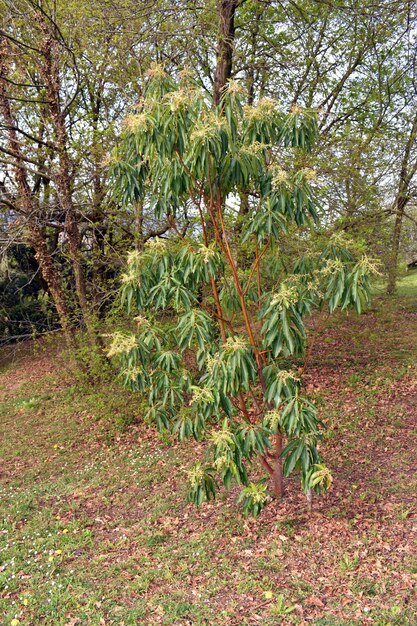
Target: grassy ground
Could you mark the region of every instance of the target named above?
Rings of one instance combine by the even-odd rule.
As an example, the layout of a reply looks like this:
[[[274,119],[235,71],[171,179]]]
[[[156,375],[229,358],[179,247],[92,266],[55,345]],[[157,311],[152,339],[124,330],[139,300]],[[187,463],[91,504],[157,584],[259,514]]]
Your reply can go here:
[[[417,556],[416,460],[417,409],[417,273],[402,283],[399,300],[376,299],[373,309],[361,317],[339,315],[318,342],[307,381],[309,392],[314,396],[329,429],[322,453],[334,473],[334,486],[326,497],[316,502],[314,513],[308,515],[296,480],[288,481],[286,500],[271,504],[257,520],[243,520],[237,507],[235,489],[197,511],[185,502],[183,476],[188,466],[200,453],[202,444],[182,445],[154,435],[154,431],[140,422],[141,409],[137,398],[114,385],[92,385],[72,377],[58,351],[38,344],[37,348],[24,351],[0,373],[0,389],[4,399],[0,411],[1,504],[0,521],[0,624],[71,626],[185,624],[241,625],[314,624],[318,626],[416,624]]]

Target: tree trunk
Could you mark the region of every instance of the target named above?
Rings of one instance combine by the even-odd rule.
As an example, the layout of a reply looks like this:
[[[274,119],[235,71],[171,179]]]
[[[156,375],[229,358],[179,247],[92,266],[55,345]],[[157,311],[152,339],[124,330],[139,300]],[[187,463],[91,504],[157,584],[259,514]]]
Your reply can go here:
[[[216,106],[220,104],[221,98],[224,90],[231,76],[233,59],[233,55],[235,31],[235,13],[240,0],[217,0],[218,30],[216,56],[216,64],[213,88],[213,101]],[[207,218],[207,238],[209,244],[215,238],[214,227],[211,219]]]
[[[219,105],[223,91],[227,83],[231,76],[232,70],[233,52],[235,32],[235,15],[239,0],[218,0],[217,7],[219,26],[217,47],[216,54],[216,66],[214,79],[213,98],[215,105]]]
[[[46,242],[45,237],[39,224],[39,207],[35,205],[35,197],[30,188],[26,172],[24,158],[18,138],[9,100],[7,96],[5,79],[7,70],[5,61],[7,53],[6,45],[1,45],[0,50],[0,97],[0,108],[8,129],[8,140],[11,151],[14,155],[14,168],[16,183],[19,195],[20,209],[26,219],[29,233],[28,240],[35,250],[35,256],[40,268],[42,276],[46,283],[55,305],[61,326],[64,332],[68,345],[72,347],[72,331],[67,303],[62,286],[59,272],[56,268]]]
[[[282,462],[281,455],[283,447],[282,434],[278,432],[276,436],[275,447],[275,456],[274,461],[273,472],[271,476],[273,491],[276,497],[281,498],[284,492],[283,479]]]
[[[388,274],[387,295],[394,295],[396,291],[398,272],[398,265],[401,235],[402,225],[406,203],[406,199],[398,200],[393,234],[391,251],[388,268]]]
[[[41,230],[34,224],[29,221],[28,225],[29,235],[29,242],[33,247],[35,251],[35,257],[39,265],[43,279],[45,280],[57,311],[60,323],[65,335],[68,347],[73,347],[73,337],[72,328],[70,323],[67,303],[64,296],[59,274],[55,267],[51,256],[48,250],[44,236]]]
[[[41,13],[37,13],[36,17],[41,29],[43,37],[40,48],[43,58],[40,64],[40,71],[45,84],[49,110],[54,128],[57,151],[59,159],[59,165],[56,177],[57,190],[60,203],[65,214],[65,228],[68,240],[70,257],[73,269],[77,296],[81,312],[82,320],[87,331],[91,342],[95,343],[96,334],[94,330],[93,319],[87,300],[86,286],[81,247],[81,238],[75,209],[72,196],[72,184],[71,165],[67,147],[67,134],[65,122],[65,112],[62,108],[60,100],[59,50],[57,40],[57,35],[54,31],[54,26],[47,24],[44,17]]]
[[[410,185],[413,177],[417,170],[417,160],[412,161],[412,151],[415,145],[417,137],[417,110],[413,119],[409,135],[404,150],[401,166],[397,196],[395,202],[395,221],[393,233],[391,252],[389,260],[388,271],[388,280],[387,293],[392,296],[396,290],[398,271],[398,261],[400,246],[402,225],[406,206],[410,198]]]

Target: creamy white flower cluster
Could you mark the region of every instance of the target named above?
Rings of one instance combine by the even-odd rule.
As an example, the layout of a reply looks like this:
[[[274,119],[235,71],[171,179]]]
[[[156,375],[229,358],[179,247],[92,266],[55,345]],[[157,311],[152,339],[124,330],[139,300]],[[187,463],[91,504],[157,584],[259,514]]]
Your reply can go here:
[[[127,354],[133,349],[137,346],[136,337],[132,334],[127,335],[120,332],[116,332],[105,336],[113,338],[107,354],[108,357],[118,356],[123,354]]]
[[[233,337],[228,337],[223,345],[223,348],[225,351],[234,352],[241,350],[246,350],[248,345],[246,340],[244,338],[237,336]]]
[[[271,302],[271,306],[282,306],[286,308],[292,304],[296,303],[298,299],[298,293],[295,287],[287,286],[289,285],[282,284],[279,291],[273,295]]]

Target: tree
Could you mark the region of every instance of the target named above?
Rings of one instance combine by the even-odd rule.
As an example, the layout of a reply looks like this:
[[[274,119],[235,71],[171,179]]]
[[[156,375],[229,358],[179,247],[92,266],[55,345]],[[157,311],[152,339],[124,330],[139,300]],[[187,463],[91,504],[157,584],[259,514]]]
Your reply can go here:
[[[40,220],[40,204],[38,198],[30,187],[27,169],[27,159],[24,155],[18,136],[18,128],[13,117],[9,99],[6,94],[7,72],[6,60],[9,56],[10,52],[9,48],[4,40],[0,41],[0,50],[2,57],[0,64],[0,107],[8,137],[8,148],[2,149],[12,157],[12,171],[15,178],[16,198],[10,193],[3,191],[3,198],[2,202],[12,209],[16,214],[25,218],[27,227],[27,240],[33,247],[43,277],[53,298],[62,328],[66,336],[68,344],[71,344],[71,327],[68,308],[58,269],[47,244]],[[42,172],[38,172],[38,183],[42,176]],[[40,139],[36,143],[43,145],[44,141]]]
[[[92,342],[96,341],[95,325],[103,300],[108,301],[108,285],[120,267],[126,251],[126,242],[135,239],[134,221],[127,210],[122,216],[109,196],[103,161],[114,142],[113,126],[123,115],[123,110],[133,99],[132,87],[146,62],[137,50],[141,39],[135,35],[137,68],[124,67],[123,78],[118,55],[133,44],[117,24],[110,28],[89,1],[80,5],[58,2],[50,6],[30,0],[0,1],[0,13],[3,27],[0,36],[1,55],[0,68],[0,172],[0,208],[5,213],[6,239],[2,252],[6,254],[16,241],[29,243],[35,251],[39,269],[56,306],[60,323],[71,343],[73,331],[80,327],[88,329]],[[141,16],[134,22],[139,27]]]
[[[316,165],[321,181],[326,181],[321,194],[322,206],[334,231],[346,230],[378,254],[392,281],[396,272],[401,231],[403,198],[412,197],[412,188],[403,193],[408,181],[404,177],[403,156],[407,159],[407,148],[415,103],[409,102],[415,74],[415,35],[416,5],[412,2],[365,1],[359,4],[354,0],[346,2],[320,2],[304,0],[288,3],[254,1],[244,3],[236,18],[235,73],[248,84],[249,94],[280,94],[280,100],[284,103],[316,108],[322,112],[320,119],[320,133]],[[410,173],[413,160],[413,149],[410,156]]]
[[[235,32],[235,16],[238,5],[242,3],[237,0],[218,0],[218,15],[219,23],[218,38],[216,56],[216,68],[214,78],[214,94],[213,98],[216,105],[220,103],[222,92],[231,76],[233,60],[233,51]]]
[[[130,313],[138,308],[137,333],[115,333],[108,355],[120,358],[125,384],[148,395],[149,415],[160,429],[177,434],[180,440],[191,437],[210,441],[211,464],[196,464],[190,472],[190,499],[198,504],[215,496],[217,472],[227,488],[233,480],[244,486],[242,497],[245,513],[258,514],[267,500],[266,481],[249,482],[248,471],[257,457],[271,479],[275,496],[283,495],[283,477],[298,469],[305,492],[326,490],[331,481],[330,473],[321,460],[318,447],[323,425],[313,404],[303,390],[302,376],[311,354],[313,338],[308,339],[303,318],[315,310],[319,323],[337,308],[355,307],[358,313],[369,299],[369,273],[373,266],[366,257],[357,259],[336,240],[322,250],[298,259],[292,272],[285,273],[280,263],[279,238],[286,230],[308,229],[317,218],[314,205],[314,173],[307,164],[317,133],[317,114],[296,107],[288,114],[281,113],[275,101],[267,99],[243,108],[236,83],[230,83],[218,106],[184,76],[179,86],[158,67],[154,68],[141,111],[129,117],[127,130],[114,155],[111,175],[120,193],[130,196],[134,193],[158,216],[165,215],[177,237],[151,240],[142,252],[131,252],[123,282],[123,299]],[[237,218],[239,192],[249,193],[250,217],[240,231],[240,243],[233,243],[229,235]],[[176,225],[185,208],[194,221],[185,237]],[[245,247],[251,264],[239,265],[239,247]],[[210,295],[201,302],[200,293],[210,288]],[[213,239],[208,239],[209,227],[213,229]],[[267,278],[263,269],[268,259]]]
[[[180,59],[183,66],[191,34],[197,21],[195,13],[201,9],[196,3],[148,2],[114,2],[110,8],[94,1],[41,3],[34,0],[0,0],[1,90],[0,121],[0,207],[6,225],[2,254],[7,254],[16,241],[24,241],[36,247],[36,258],[58,312],[61,326],[69,330],[68,337],[79,327],[90,327],[90,336],[95,335],[96,318],[108,309],[112,282],[122,266],[126,251],[134,240],[140,248],[148,238],[168,231],[169,225],[151,216],[138,204],[120,206],[109,194],[104,162],[114,143],[115,132],[129,107],[137,102],[146,70],[152,60],[163,59],[169,68]]]
[[[413,193],[411,185],[417,172],[417,156],[416,152],[417,142],[417,114],[414,109],[410,119],[404,120],[408,127],[408,136],[406,136],[402,147],[402,157],[398,180],[397,194],[393,203],[394,224],[392,238],[392,243],[388,267],[388,279],[387,292],[390,296],[395,293],[398,273],[398,264],[402,231],[406,208],[412,198]]]

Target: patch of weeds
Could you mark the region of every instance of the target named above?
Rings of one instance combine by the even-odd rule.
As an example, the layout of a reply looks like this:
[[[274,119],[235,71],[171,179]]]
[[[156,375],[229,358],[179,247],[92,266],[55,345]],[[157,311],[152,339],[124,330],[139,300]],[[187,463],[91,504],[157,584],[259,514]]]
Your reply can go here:
[[[415,612],[411,609],[405,609],[399,605],[393,605],[390,609],[382,610],[378,610],[373,616],[375,626],[417,626],[417,620]]]
[[[256,594],[259,589],[259,583],[257,579],[250,575],[242,575],[237,582],[236,586],[236,590],[238,594]]]
[[[297,520],[293,518],[288,518],[288,519],[277,521],[276,526],[277,530],[282,534],[288,535],[290,538],[294,535],[296,530]]]
[[[127,431],[129,427],[137,421],[137,416],[132,412],[127,413],[121,412],[123,413],[116,413],[114,420],[116,428],[118,431],[123,433]]]
[[[155,581],[155,577],[152,573],[148,573],[136,576],[129,585],[135,591],[139,593],[143,593],[147,592],[151,585]]]
[[[198,611],[198,607],[190,602],[184,599],[176,592],[177,600],[172,593],[172,596],[168,599],[164,598],[158,606],[163,609],[163,624],[177,624],[179,620],[187,619],[192,621]],[[190,622],[194,624],[194,621]]]
[[[343,572],[351,571],[355,570],[359,566],[360,560],[359,556],[357,555],[350,556],[350,555],[346,553],[341,556],[340,563],[339,562],[340,570]]]
[[[254,565],[260,572],[264,572],[274,574],[279,573],[282,569],[282,565],[278,558],[271,557],[273,558],[259,558],[254,561]]]
[[[339,617],[338,618],[331,616],[325,617],[316,619],[313,626],[363,626],[357,621],[350,620],[346,620],[341,621]]]
[[[288,615],[294,611],[296,607],[293,605],[288,604],[284,594],[279,594],[275,602],[270,607],[270,612],[273,617],[282,617]]]
[[[411,516],[414,511],[414,507],[413,506],[409,507],[405,507],[404,505],[397,511],[397,515],[398,519],[402,521],[407,519]]]
[[[24,399],[17,400],[15,404],[18,410],[30,411],[39,408],[43,401],[51,400],[51,395],[44,395],[42,396],[34,396],[27,399],[23,398]]]
[[[379,595],[383,590],[380,583],[371,579],[361,576],[355,581],[351,588],[352,592],[356,594],[361,594],[367,597],[371,598]]]
[[[170,540],[170,535],[166,534],[155,534],[153,535],[152,535],[146,539],[146,544],[148,547],[152,547],[160,545],[165,543]]]
[[[157,435],[158,439],[161,444],[162,445],[167,447],[171,445],[173,440],[172,434],[168,431],[158,431]]]

